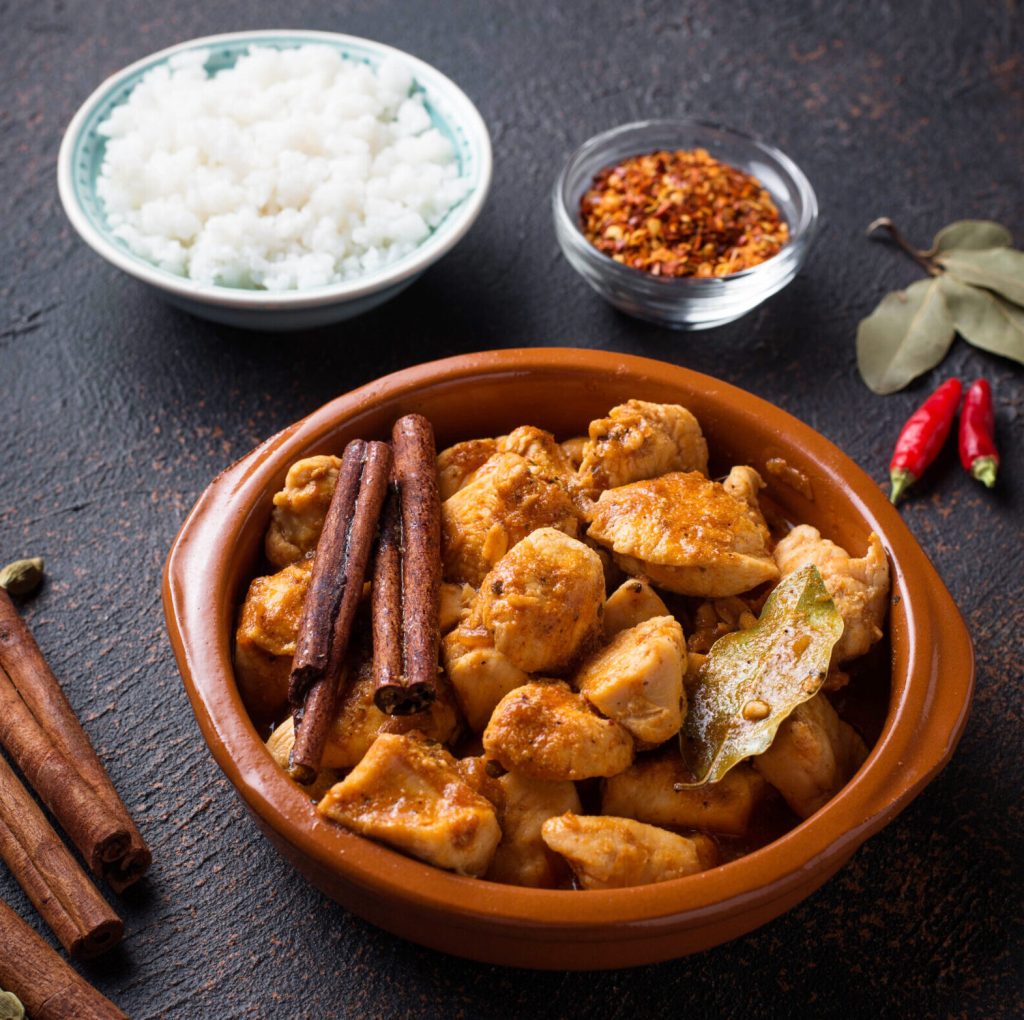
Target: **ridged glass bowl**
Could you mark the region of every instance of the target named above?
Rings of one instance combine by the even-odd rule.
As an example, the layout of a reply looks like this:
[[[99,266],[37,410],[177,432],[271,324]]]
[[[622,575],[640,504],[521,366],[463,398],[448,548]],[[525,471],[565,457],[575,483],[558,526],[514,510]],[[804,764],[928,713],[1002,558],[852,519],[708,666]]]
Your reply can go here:
[[[572,154],[556,180],[552,196],[556,234],[566,259],[594,290],[620,310],[641,319],[673,328],[693,330],[718,326],[741,317],[787,285],[802,267],[817,227],[818,207],[815,192],[802,170],[781,150],[732,129],[699,121],[663,119],[630,123],[594,136]],[[580,229],[579,202],[599,171],[626,158],[661,150],[705,148],[712,157],[755,176],[766,187],[789,227],[790,239],[777,255],[749,269],[720,278],[660,277],[620,264],[593,246]]]

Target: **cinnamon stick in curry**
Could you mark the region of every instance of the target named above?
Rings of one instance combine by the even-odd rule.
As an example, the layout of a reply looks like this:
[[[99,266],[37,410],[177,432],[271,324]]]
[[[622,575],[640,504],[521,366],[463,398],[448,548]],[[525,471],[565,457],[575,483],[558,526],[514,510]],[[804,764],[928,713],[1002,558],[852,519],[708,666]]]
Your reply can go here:
[[[396,494],[382,533],[375,574],[374,611],[374,668],[377,687],[374,699],[379,709],[389,715],[407,715],[426,710],[437,696],[441,567],[440,546],[440,500],[438,491],[435,442],[432,426],[422,415],[412,414],[400,418],[393,427],[392,440]]]
[[[0,669],[5,671],[27,707],[46,732],[54,745],[71,763],[95,794],[128,832],[128,845],[121,857],[103,862],[102,875],[118,894],[142,877],[151,865],[151,853],[123,803],[103,765],[28,627],[24,622],[7,593],[0,589]]]
[[[100,955],[119,943],[123,935],[123,922],[108,905],[68,850],[4,758],[0,755],[0,855],[31,901],[70,956],[75,959],[87,959]]]
[[[289,696],[296,719],[296,738],[289,771],[293,779],[307,786],[316,779],[333,714],[345,657],[387,488],[391,464],[391,451],[385,443],[354,440],[345,449],[336,485],[316,550],[310,584],[300,624],[289,684]]]
[[[394,700],[393,693],[402,689],[403,656],[402,651],[401,532],[400,499],[396,483],[390,486],[382,517],[379,538],[375,557],[371,596],[373,671],[376,686],[375,702],[385,713],[387,703]]]
[[[0,901],[0,986],[18,996],[31,1020],[129,1020],[125,1014],[81,977],[25,922],[4,901]]]
[[[72,762],[56,747],[23,700],[6,672],[0,668],[0,742],[47,806],[94,873],[102,876],[105,866],[124,857],[130,843],[130,835],[121,818],[113,813],[96,795]]]

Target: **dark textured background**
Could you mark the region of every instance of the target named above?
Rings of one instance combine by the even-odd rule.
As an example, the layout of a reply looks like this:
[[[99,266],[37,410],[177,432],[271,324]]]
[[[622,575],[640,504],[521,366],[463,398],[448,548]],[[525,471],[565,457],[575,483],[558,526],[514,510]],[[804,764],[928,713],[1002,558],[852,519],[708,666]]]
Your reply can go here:
[[[862,385],[854,368],[854,327],[888,288],[915,280],[920,270],[892,249],[862,237],[872,217],[889,213],[922,245],[946,221],[971,216],[1001,219],[1024,240],[1021,199],[1024,47],[1017,3],[843,3],[425,3],[223,2],[207,4],[0,2],[0,168],[0,561],[33,554],[46,557],[50,582],[25,612],[156,853],[151,880],[122,904],[129,932],[123,948],[85,973],[135,1018],[410,1016],[1022,1016],[1020,859],[1021,855],[1022,505],[1024,466],[1020,368],[957,343],[945,365],[905,393],[879,399]],[[962,473],[951,445],[903,513],[952,590],[977,642],[978,686],[972,719],[955,760],[918,800],[812,899],[755,934],[700,956],[645,969],[594,975],[520,972],[467,963],[404,943],[355,919],[300,880],[259,835],[200,741],[165,635],[159,592],[161,564],[179,523],[210,477],[259,441],[340,392],[410,363],[477,348],[557,343],[649,354],[717,375],[782,405],[833,439],[881,482],[899,423],[949,373],[992,380],[1005,462],[999,487],[990,494]],[[492,131],[497,171],[483,217],[461,247],[391,304],[353,323],[290,340],[216,328],[174,311],[92,254],[72,234],[58,204],[53,169],[61,133],[78,105],[105,76],[149,52],[200,34],[254,27],[308,27],[366,35],[411,51],[451,75],[478,104]],[[804,167],[819,193],[823,229],[805,271],[791,287],[742,321],[711,332],[677,336],[610,311],[560,259],[550,221],[547,192],[560,161],[589,134],[635,117],[690,113],[752,130],[780,145]],[[0,895],[40,926],[13,879],[2,873]]]

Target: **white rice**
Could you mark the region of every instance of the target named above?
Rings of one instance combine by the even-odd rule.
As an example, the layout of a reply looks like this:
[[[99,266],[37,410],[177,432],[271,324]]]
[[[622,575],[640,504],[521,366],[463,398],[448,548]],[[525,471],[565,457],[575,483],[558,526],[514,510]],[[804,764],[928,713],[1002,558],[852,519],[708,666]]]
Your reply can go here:
[[[406,64],[388,58],[376,69],[345,59],[329,46],[308,45],[287,50],[254,47],[233,66],[210,77],[203,68],[209,52],[187,52],[150,71],[98,129],[109,139],[97,187],[111,229],[139,256],[165,269],[203,283],[281,291],[317,287],[363,276],[411,253],[467,193],[468,183],[459,173],[450,142],[433,126]]]

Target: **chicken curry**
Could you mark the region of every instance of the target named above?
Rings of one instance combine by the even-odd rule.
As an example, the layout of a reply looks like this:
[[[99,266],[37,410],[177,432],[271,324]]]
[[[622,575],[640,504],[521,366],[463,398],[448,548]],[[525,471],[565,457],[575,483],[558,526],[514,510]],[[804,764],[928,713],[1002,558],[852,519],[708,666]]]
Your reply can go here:
[[[322,772],[310,791],[321,817],[441,868],[492,881],[541,888],[605,889],[666,881],[713,867],[761,845],[822,807],[856,772],[868,753],[847,688],[864,657],[882,638],[890,585],[886,553],[873,533],[861,558],[835,544],[808,525],[776,521],[762,506],[764,483],[755,468],[740,464],[718,479],[709,476],[707,445],[698,420],[682,406],[630,400],[589,425],[588,434],[560,442],[543,429],[523,425],[506,435],[460,442],[438,454],[443,572],[438,696],[428,710],[407,716],[386,716],[374,703],[368,611],[361,608],[345,667],[346,681],[327,740]],[[339,458],[316,455],[293,464],[274,504],[264,552],[272,571],[253,580],[241,608],[234,651],[238,685],[251,714],[261,723],[283,718],[295,641],[317,542],[338,474]],[[715,724],[743,737],[714,781],[700,782],[691,748],[715,730],[694,725],[701,712],[720,712],[731,696],[742,697]],[[789,642],[786,662],[759,651],[742,682],[730,671],[745,638],[753,650]],[[272,728],[267,750],[285,770],[295,733],[291,717]],[[818,609],[798,617],[799,596]]]

